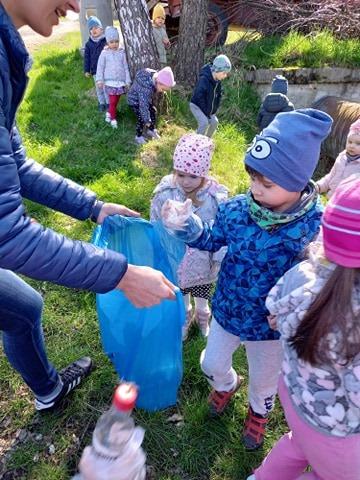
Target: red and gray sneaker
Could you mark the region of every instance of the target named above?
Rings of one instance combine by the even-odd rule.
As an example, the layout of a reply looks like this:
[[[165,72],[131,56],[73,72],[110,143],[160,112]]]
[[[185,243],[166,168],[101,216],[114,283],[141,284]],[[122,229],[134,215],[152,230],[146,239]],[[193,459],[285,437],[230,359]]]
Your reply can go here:
[[[242,439],[244,445],[247,450],[256,450],[260,448],[263,444],[266,431],[266,426],[268,422],[268,418],[259,414],[255,413],[249,405],[247,417],[245,423]]]
[[[38,411],[49,411],[57,407],[63,399],[66,396],[79,385],[84,378],[92,371],[92,361],[90,357],[83,357],[72,363],[60,371],[59,374],[63,385],[59,393],[53,398],[43,400],[35,399],[35,409]]]
[[[242,385],[244,379],[241,375],[237,375],[237,382],[235,388],[232,390],[227,392],[225,391],[218,391],[213,389],[210,394],[208,398],[208,402],[210,410],[210,415],[214,417],[222,414],[232,398]]]

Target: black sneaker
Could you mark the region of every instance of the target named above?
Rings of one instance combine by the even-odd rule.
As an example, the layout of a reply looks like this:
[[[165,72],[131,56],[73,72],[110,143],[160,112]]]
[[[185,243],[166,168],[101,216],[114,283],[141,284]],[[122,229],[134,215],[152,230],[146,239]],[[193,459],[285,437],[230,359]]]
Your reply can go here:
[[[48,411],[58,406],[65,396],[67,395],[80,384],[83,379],[91,372],[92,366],[92,361],[90,357],[83,357],[78,360],[72,363],[63,369],[59,373],[60,377],[63,383],[62,389],[57,396],[53,399],[48,401],[43,401],[35,398],[35,409],[38,411]]]

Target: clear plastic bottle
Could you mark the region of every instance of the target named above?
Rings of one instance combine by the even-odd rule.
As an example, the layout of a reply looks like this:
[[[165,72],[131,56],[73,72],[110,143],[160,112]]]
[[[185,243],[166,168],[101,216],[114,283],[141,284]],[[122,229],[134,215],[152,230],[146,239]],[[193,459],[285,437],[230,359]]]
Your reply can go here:
[[[141,447],[145,431],[140,427],[135,427],[134,421],[131,415],[137,396],[137,387],[131,383],[122,383],[116,389],[110,409],[100,416],[93,433],[92,445],[85,448],[79,466],[80,475],[73,477],[77,480],[144,480],[146,476],[145,455]]]

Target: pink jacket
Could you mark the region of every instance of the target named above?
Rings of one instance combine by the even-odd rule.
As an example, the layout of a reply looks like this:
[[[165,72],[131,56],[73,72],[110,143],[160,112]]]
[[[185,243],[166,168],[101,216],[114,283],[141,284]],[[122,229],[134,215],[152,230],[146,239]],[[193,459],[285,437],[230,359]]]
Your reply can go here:
[[[192,248],[186,246],[186,252],[178,270],[178,279],[180,288],[189,288],[194,286],[203,285],[215,282],[220,268],[221,262],[226,253],[226,249],[222,248],[217,252],[213,253]],[[197,214],[203,221],[210,222],[215,220],[219,204],[228,198],[228,191],[225,186],[220,184],[214,178],[209,178],[207,184],[198,192],[197,196],[201,204],[199,207],[193,206],[193,212]],[[187,198],[185,192],[176,184],[173,173],[164,177],[155,189],[153,198],[151,203],[150,220],[155,221],[161,219],[161,210],[162,206],[166,200],[170,199],[184,202]]]
[[[346,151],[345,150],[339,154],[334,164],[329,173],[320,179],[317,183],[320,193],[327,193],[327,197],[330,198],[333,194],[336,188],[340,182],[351,175],[356,174],[360,175],[360,158],[357,159],[350,162],[347,161]]]

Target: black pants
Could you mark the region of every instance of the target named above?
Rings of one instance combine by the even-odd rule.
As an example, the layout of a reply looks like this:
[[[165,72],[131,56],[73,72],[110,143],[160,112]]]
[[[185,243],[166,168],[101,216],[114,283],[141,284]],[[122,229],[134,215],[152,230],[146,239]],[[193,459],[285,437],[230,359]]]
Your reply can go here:
[[[135,114],[137,119],[136,128],[136,136],[139,136],[138,137],[143,135],[143,131],[145,124],[141,116],[140,110],[139,106],[131,106],[131,107]],[[156,108],[151,104],[149,105],[150,121],[150,125],[149,129],[153,130],[155,129],[156,119]]]

